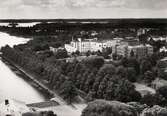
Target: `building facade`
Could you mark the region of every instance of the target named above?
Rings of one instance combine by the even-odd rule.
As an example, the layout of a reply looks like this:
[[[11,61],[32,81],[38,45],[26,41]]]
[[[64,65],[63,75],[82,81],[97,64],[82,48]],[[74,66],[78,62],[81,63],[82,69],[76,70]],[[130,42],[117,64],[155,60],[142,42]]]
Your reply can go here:
[[[102,48],[112,47],[114,49],[117,44],[119,43],[118,40],[107,40],[99,41],[96,39],[86,39],[82,41],[80,37],[79,39],[74,41],[74,40],[70,42],[72,43],[68,44],[65,44],[65,49],[69,52],[74,52],[78,50],[79,51],[82,53],[89,51],[93,52],[97,51],[101,51],[104,49]]]
[[[131,55],[133,51],[133,55],[140,58],[143,57],[147,56],[148,55],[152,55],[153,53],[153,47],[150,45],[143,45],[139,44],[141,45],[136,45],[132,46],[128,45],[123,45],[117,46],[116,51],[117,54],[122,56],[127,57],[131,56]]]

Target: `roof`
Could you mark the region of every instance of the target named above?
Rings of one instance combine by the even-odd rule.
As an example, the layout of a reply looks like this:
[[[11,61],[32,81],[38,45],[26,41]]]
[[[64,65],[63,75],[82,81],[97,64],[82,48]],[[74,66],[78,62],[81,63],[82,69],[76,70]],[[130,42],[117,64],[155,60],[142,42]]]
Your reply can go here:
[[[152,84],[156,90],[157,89],[159,88],[167,85],[167,81],[163,79],[159,78],[155,79],[152,83]]]
[[[135,48],[148,47],[152,47],[152,46],[148,44],[144,45],[142,44],[138,44],[140,45],[129,45],[128,48]]]
[[[166,61],[167,59],[167,57],[164,58],[159,61]]]

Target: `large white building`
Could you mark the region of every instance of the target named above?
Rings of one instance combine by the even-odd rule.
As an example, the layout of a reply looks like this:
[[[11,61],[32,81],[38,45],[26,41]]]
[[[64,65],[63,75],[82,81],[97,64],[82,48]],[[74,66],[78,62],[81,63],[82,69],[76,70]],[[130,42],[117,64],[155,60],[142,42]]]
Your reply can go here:
[[[153,47],[152,46],[147,44],[148,45],[144,45],[140,44],[141,45],[123,45],[117,46],[116,51],[117,54],[120,55],[124,56],[125,57],[129,57],[130,56],[132,51],[133,51],[134,55],[134,56],[139,57],[143,57],[148,55],[152,55],[153,53]]]
[[[96,39],[87,39],[83,40],[80,38],[77,40],[72,40],[70,44],[65,44],[65,48],[68,52],[72,53],[70,52],[74,52],[78,50],[79,51],[83,53],[83,52],[92,51],[92,52],[95,51],[102,51],[103,48],[112,47],[114,49],[117,44],[119,44],[119,41],[117,40],[107,40],[99,41],[95,38]]]

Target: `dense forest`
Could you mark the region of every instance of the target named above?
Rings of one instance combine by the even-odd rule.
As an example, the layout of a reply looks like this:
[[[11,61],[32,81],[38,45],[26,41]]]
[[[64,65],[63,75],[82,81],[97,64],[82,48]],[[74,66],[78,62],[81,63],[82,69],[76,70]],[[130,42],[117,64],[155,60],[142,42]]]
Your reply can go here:
[[[126,18],[128,19],[20,19],[22,20],[18,19],[1,19],[0,22],[7,23],[5,22],[14,23],[24,23],[39,22],[46,22],[61,23],[83,23],[87,22],[92,23],[96,22],[97,23],[108,23],[114,25],[121,25],[123,24],[128,25],[130,24],[134,26],[135,23],[136,26],[143,25],[145,28],[146,26],[147,25],[152,26],[156,25],[160,25],[166,27],[165,25],[167,24],[167,19],[153,18],[155,19],[138,19],[128,18],[130,19]],[[155,25],[152,25],[153,24]]]
[[[8,26],[2,26],[0,27],[0,31],[7,32],[13,35],[28,37],[41,36],[55,36],[68,42],[70,41],[72,37],[78,37],[91,38],[90,33],[91,31],[95,31],[98,33],[97,38],[106,39],[110,39],[116,37],[136,37],[137,33],[137,29],[138,30],[142,28],[148,28],[151,30],[147,33],[150,35],[154,34],[159,35],[167,35],[167,27],[166,29],[167,22],[166,24],[166,19],[146,19],[148,20],[140,19],[110,19],[102,20],[104,19],[94,20],[89,19],[81,20],[76,20],[72,19],[66,20],[58,19],[60,20],[50,20],[52,21],[46,20],[39,20],[40,23],[37,24],[33,26],[27,27],[21,27],[17,26],[17,23],[30,22],[32,21],[30,20],[12,20],[8,21],[10,25]],[[82,35],[79,33],[82,31],[88,32],[86,34]],[[1,22],[5,22],[8,20],[1,20]]]

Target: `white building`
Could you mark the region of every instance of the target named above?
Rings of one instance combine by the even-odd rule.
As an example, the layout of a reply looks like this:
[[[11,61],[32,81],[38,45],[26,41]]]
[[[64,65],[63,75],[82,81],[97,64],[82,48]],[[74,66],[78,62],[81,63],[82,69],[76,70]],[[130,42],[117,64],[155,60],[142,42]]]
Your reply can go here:
[[[54,53],[58,51],[59,50],[63,50],[64,48],[63,47],[55,48],[51,46],[49,47],[50,51],[52,51]]]
[[[65,49],[70,53],[78,51],[77,50],[77,48],[72,46],[73,45],[67,44],[65,44]]]
[[[164,46],[160,48],[160,52],[167,52],[167,48]]]
[[[0,116],[22,116],[22,114],[30,111],[30,109],[25,105],[26,104],[22,102],[9,99],[5,100],[4,101],[0,103]]]
[[[144,45],[140,44],[141,45],[132,45],[134,46],[130,45],[123,45],[117,46],[116,50],[117,48],[116,53],[119,55],[121,55],[125,57],[129,57],[132,51],[133,51],[134,55],[134,56],[139,57],[143,57],[148,55],[152,55],[153,53],[153,47],[152,46],[147,44],[148,45]]]
[[[147,39],[150,40],[151,38],[155,41],[160,41],[158,40],[162,41],[166,41],[167,43],[167,37],[165,36],[153,36]]]
[[[72,43],[68,44],[65,44],[65,48],[68,52],[72,53],[70,52],[74,52],[78,50],[79,51],[83,53],[83,52],[92,51],[92,52],[95,51],[102,51],[103,47],[104,48],[110,47],[115,48],[115,46],[120,42],[117,40],[108,40],[98,41],[97,38],[93,39],[86,39],[82,41],[80,37],[78,40],[74,41],[74,40],[70,42]]]

